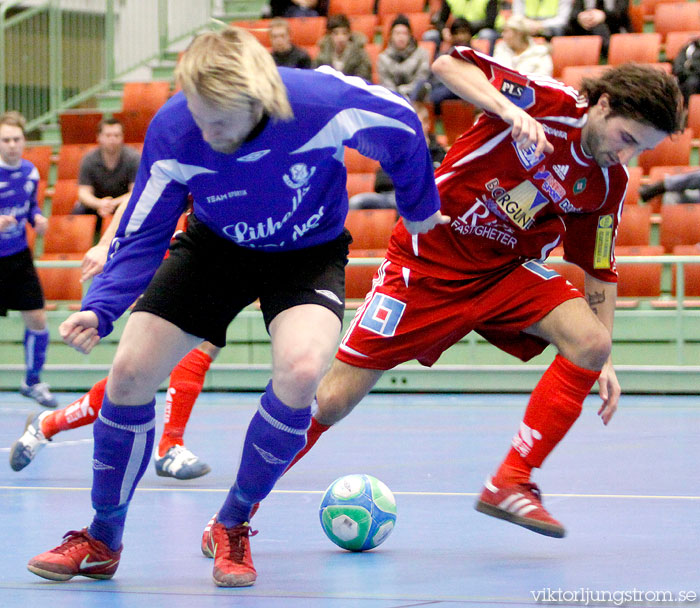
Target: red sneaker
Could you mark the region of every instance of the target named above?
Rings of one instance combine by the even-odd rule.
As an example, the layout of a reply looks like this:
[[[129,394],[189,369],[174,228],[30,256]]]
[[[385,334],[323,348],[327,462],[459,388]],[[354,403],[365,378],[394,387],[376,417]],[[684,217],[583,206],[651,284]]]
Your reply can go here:
[[[213,579],[217,586],[224,587],[240,587],[253,585],[257,576],[252,560],[249,536],[258,532],[251,532],[249,524],[245,522],[234,527],[229,528],[216,521],[211,527],[211,538],[213,542],[214,554],[214,560]]]
[[[55,548],[31,559],[28,564],[29,571],[43,578],[56,581],[66,581],[78,575],[96,579],[111,579],[116,571],[119,563],[122,546],[117,551],[113,551],[104,543],[94,538],[87,532],[87,527],[79,531],[69,531],[63,538],[62,544]]]
[[[542,505],[540,489],[533,483],[523,483],[505,487],[500,489],[493,485],[492,480],[488,479],[480,497],[475,506],[476,510],[491,516],[505,520],[533,531],[550,537],[561,538],[566,535],[566,531],[562,524],[553,518]]]
[[[216,521],[216,513],[209,521],[203,532],[200,548],[204,556],[208,558],[214,558],[214,544],[211,535],[211,528]],[[252,508],[249,519],[253,517],[259,508],[260,503],[255,503]]]

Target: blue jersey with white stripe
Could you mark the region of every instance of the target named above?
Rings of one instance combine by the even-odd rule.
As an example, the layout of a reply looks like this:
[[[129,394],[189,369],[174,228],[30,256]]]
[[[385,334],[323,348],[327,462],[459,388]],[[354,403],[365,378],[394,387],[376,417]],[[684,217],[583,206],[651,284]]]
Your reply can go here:
[[[18,166],[13,167],[0,162],[0,215],[7,215],[12,216],[16,219],[17,223],[0,232],[0,257],[8,256],[19,252],[27,248],[26,227],[27,220],[34,226],[34,216],[41,213],[37,203],[37,187],[39,179],[38,171],[31,162],[23,159]]]
[[[348,207],[343,146],[355,148],[365,155],[378,160],[394,182],[400,215],[416,222],[427,218],[440,208],[434,180],[433,167],[420,122],[409,102],[383,88],[325,67],[315,71],[279,68],[294,115],[291,121],[270,121],[254,136],[245,141],[233,155],[215,152],[204,140],[189,111],[183,93],[178,93],[157,113],[148,130],[134,190],[110,250],[110,258],[102,274],[95,278],[83,302],[83,308],[95,311],[99,319],[99,333],[103,336],[111,331],[112,324],[145,288],[161,261],[179,217],[186,208],[188,193],[193,195],[195,216],[221,237],[244,247],[270,251],[294,250],[328,242],[341,234]]]

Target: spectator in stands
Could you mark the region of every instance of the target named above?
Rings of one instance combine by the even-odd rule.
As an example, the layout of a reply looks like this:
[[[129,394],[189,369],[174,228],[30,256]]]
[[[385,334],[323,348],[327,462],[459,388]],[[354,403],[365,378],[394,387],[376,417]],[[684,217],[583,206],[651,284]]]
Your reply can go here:
[[[452,22],[449,28],[444,28],[442,35],[442,41],[436,50],[435,59],[440,55],[450,53],[455,46],[470,46],[472,38],[473,30],[469,21],[460,17],[456,17]],[[454,93],[438,78],[431,73],[429,80],[431,88],[429,95],[429,101],[434,104],[434,111],[436,115],[441,115],[441,102],[450,99],[458,99],[458,96]]]
[[[677,78],[687,106],[689,98],[693,94],[700,93],[700,38],[693,39],[679,51],[673,61],[672,71]]]
[[[372,78],[372,67],[370,57],[365,49],[366,37],[360,32],[352,32],[349,20],[345,14],[337,14],[328,18],[327,25],[327,32],[319,43],[320,51],[316,61],[317,66],[328,65],[347,75],[358,76],[370,82]]]
[[[271,0],[270,5],[271,17],[283,17],[287,18],[294,17],[304,17],[327,16],[328,4],[328,0]]]
[[[445,36],[445,25],[450,17],[466,19],[470,23],[472,35],[484,39],[488,39],[491,43],[489,51],[493,51],[493,45],[499,34],[496,28],[501,0],[443,0],[440,9],[433,15],[431,20],[435,27],[424,34],[423,39],[433,41],[439,44]]]
[[[535,42],[529,34],[528,26],[524,17],[512,15],[504,25],[501,40],[496,43],[493,55],[493,59],[506,66],[523,73],[550,76],[553,72],[553,64],[549,45]]]
[[[273,58],[276,65],[281,67],[302,68],[306,69],[312,67],[311,59],[308,53],[303,49],[291,43],[289,25],[285,19],[281,18],[275,18],[270,23],[270,30],[271,52]]]
[[[377,68],[380,84],[391,90],[399,93],[409,99],[420,99],[424,94],[430,74],[430,59],[427,51],[418,45],[412,31],[410,22],[405,15],[399,14],[391,24],[388,46],[377,58]]]
[[[26,375],[20,389],[21,394],[34,400],[46,407],[55,408],[57,404],[46,383],[40,381],[40,375],[44,364],[49,343],[49,336],[42,289],[33,262],[32,254],[28,246],[26,235],[26,223],[30,223],[39,235],[45,234],[49,222],[42,214],[38,206],[36,195],[39,178],[38,172],[32,163],[22,158],[25,145],[25,118],[17,112],[11,111],[0,115],[0,316],[5,316],[10,309],[20,311],[25,328],[24,343]]]
[[[350,209],[367,209],[396,208],[396,200],[393,182],[387,173],[380,166],[377,170],[374,188],[375,192],[357,194],[350,199],[349,204]],[[434,168],[438,167],[446,156],[446,151],[440,144],[431,128],[429,112],[424,103],[415,100],[413,106],[421,122],[426,141],[429,149]]]
[[[512,0],[512,15],[525,17],[530,36],[543,36],[548,39],[554,36],[565,35],[568,27],[573,4],[573,0]]]
[[[691,203],[700,203],[700,169],[687,172],[679,174],[665,176],[662,180],[641,186],[639,190],[640,197],[646,202],[658,195],[663,195],[663,204]]]
[[[73,210],[73,214],[92,214],[98,217],[97,230],[100,231],[102,219],[112,215],[121,202],[129,197],[133,188],[140,159],[139,153],[131,147],[124,145],[123,126],[116,118],[106,118],[99,123],[97,136],[98,148],[86,154],[81,161],[78,182],[78,201]]]
[[[598,35],[602,37],[602,55],[606,58],[611,34],[632,31],[628,12],[629,0],[574,0],[570,16],[567,35]]]

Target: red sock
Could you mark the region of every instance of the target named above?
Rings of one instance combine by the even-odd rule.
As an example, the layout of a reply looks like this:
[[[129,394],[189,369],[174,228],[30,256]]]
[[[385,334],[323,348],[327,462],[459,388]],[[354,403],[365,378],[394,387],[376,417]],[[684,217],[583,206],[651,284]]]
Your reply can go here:
[[[107,381],[106,377],[93,386],[88,393],[64,408],[50,413],[41,420],[41,431],[47,439],[62,431],[76,428],[93,423],[96,419],[101,408]]]
[[[306,445],[298,452],[285,471],[285,473],[289,471],[304,455],[306,455],[316,443],[322,434],[332,427],[319,423],[316,419],[312,417],[310,426],[306,435]]]
[[[539,467],[566,434],[581,413],[583,402],[601,372],[581,368],[558,354],[535,388],[530,398],[519,432],[513,437],[511,449],[492,480],[497,487],[517,483],[524,483],[529,481],[532,468]]]
[[[173,445],[182,445],[184,433],[193,407],[202,390],[206,374],[213,359],[209,355],[195,348],[186,355],[171,372],[169,388],[167,392],[163,433],[158,446],[158,456],[162,457]]]

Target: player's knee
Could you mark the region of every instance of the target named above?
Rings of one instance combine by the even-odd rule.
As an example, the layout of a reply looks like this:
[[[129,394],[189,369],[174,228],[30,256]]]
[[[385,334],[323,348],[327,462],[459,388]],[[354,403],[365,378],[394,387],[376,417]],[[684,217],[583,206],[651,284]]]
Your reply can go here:
[[[109,397],[116,403],[129,403],[135,394],[142,391],[144,386],[147,382],[147,376],[143,365],[139,365],[133,358],[125,357],[116,357],[113,363],[109,381]]]
[[[582,365],[590,369],[601,369],[609,357],[612,349],[612,339],[607,329],[601,324],[596,329],[585,333],[580,342],[579,349],[579,353],[582,360]]]
[[[321,357],[318,353],[310,349],[289,354],[281,363],[277,370],[277,375],[286,381],[295,384],[301,391],[310,391],[314,393],[327,367],[328,363],[325,357]]]

